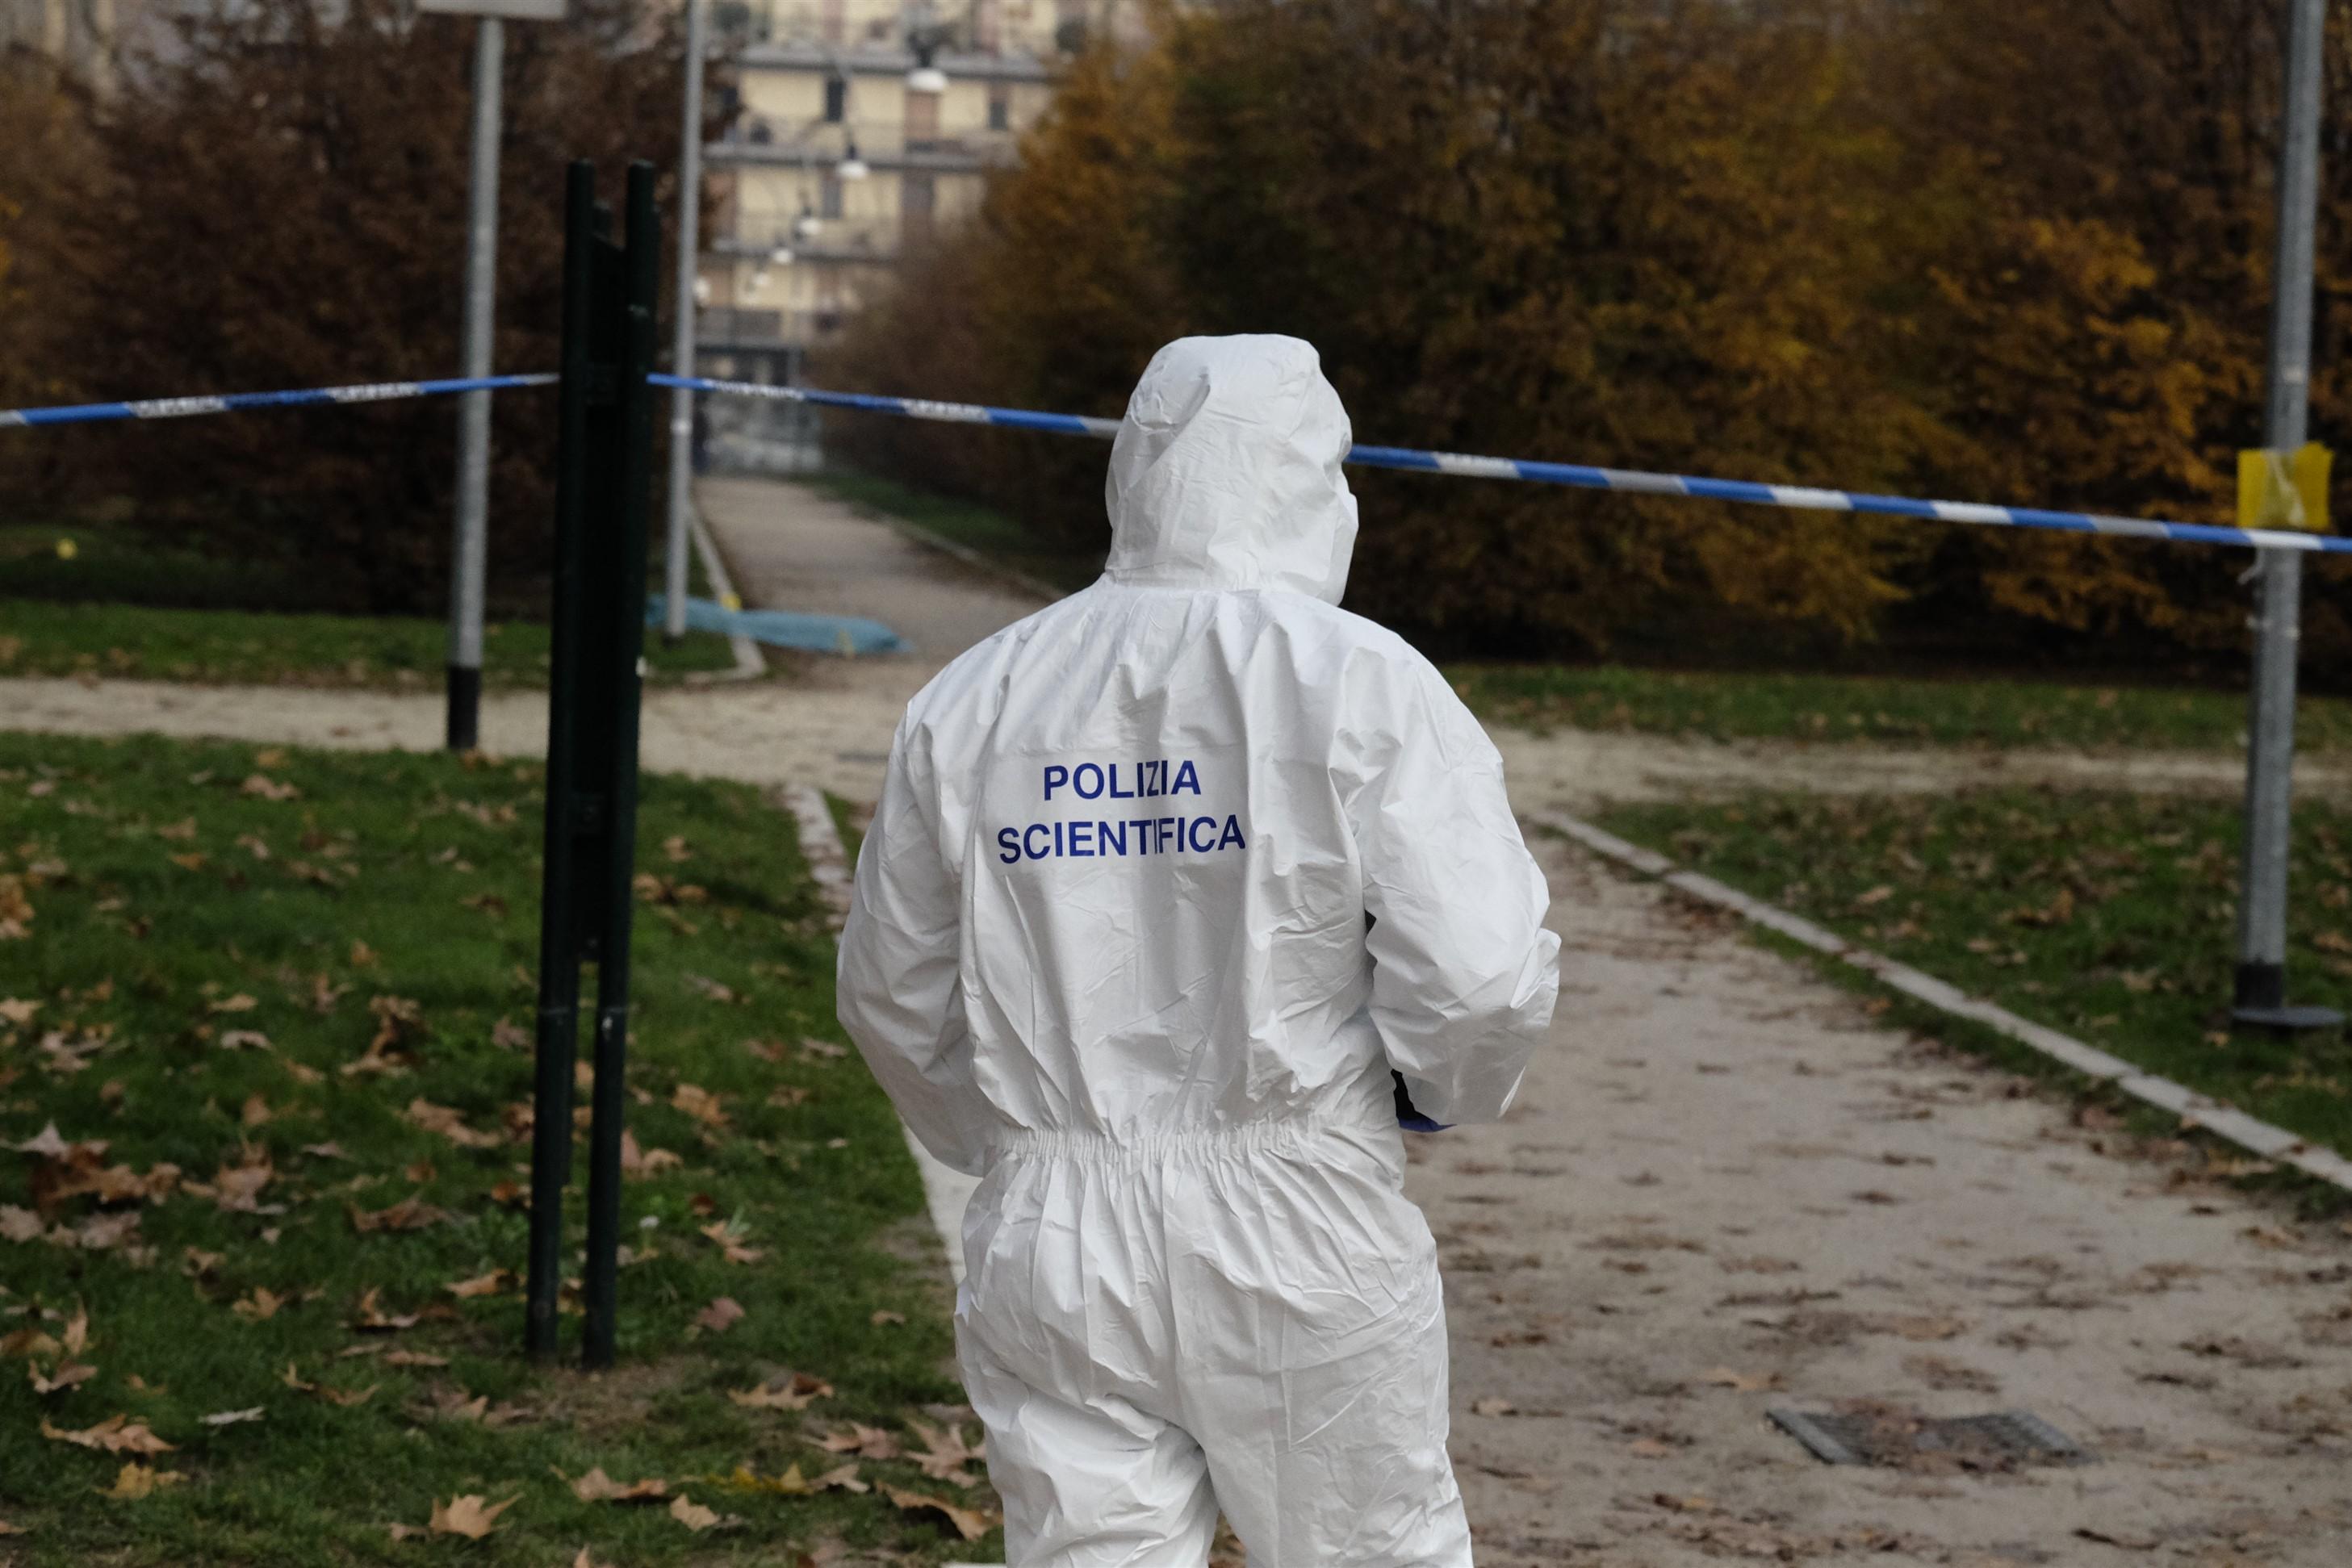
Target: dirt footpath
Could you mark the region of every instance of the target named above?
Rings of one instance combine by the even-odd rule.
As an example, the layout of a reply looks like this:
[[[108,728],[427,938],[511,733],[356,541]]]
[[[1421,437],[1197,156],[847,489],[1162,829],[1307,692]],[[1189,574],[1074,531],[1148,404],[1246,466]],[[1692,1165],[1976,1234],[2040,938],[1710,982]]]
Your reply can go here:
[[[1559,1021],[1507,1123],[1417,1140],[1410,1184],[1442,1245],[1454,1332],[1454,1452],[1486,1568],[1583,1563],[1650,1567],[1742,1559],[1950,1563],[2263,1563],[2341,1568],[2352,1552],[2352,1239],[2196,1179],[2186,1150],[2172,1163],[2122,1156],[2014,1079],[1874,1024],[1864,1004],[1746,941],[1736,927],[1549,841],[1540,844],[1564,945]],[[1956,1416],[2027,1408],[2098,1454],[2095,1464],[1990,1474],[1948,1463],[1908,1471],[1826,1467],[1766,1421],[1771,1406]]]

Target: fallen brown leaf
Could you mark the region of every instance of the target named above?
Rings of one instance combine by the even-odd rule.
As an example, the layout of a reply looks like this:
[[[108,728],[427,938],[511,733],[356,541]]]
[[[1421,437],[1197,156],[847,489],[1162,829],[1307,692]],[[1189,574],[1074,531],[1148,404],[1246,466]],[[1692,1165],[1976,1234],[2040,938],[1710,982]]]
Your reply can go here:
[[[257,1406],[244,1409],[217,1412],[200,1417],[201,1424],[217,1428],[238,1424],[261,1421],[265,1416],[265,1407]]]
[[[599,1466],[568,1483],[580,1501],[650,1502],[665,1500],[668,1496],[667,1480],[657,1478],[647,1478],[630,1483],[618,1483],[612,1479]]]
[[[496,1269],[486,1274],[453,1283],[444,1288],[452,1295],[461,1299],[474,1298],[496,1294],[514,1282],[515,1277],[509,1270]]]
[[[999,1517],[989,1511],[969,1508],[927,1494],[910,1492],[885,1484],[880,1490],[900,1510],[910,1512],[935,1512],[944,1517],[962,1540],[972,1541],[985,1535]]]
[[[730,1518],[724,1518],[709,1508],[696,1503],[683,1494],[673,1500],[668,1510],[669,1516],[697,1533],[740,1522]]]
[[[745,1314],[744,1309],[731,1298],[722,1297],[713,1301],[697,1315],[694,1321],[698,1327],[714,1333],[723,1333]]]
[[[125,1463],[120,1469],[114,1485],[109,1489],[98,1489],[100,1495],[117,1500],[135,1500],[150,1496],[159,1488],[184,1483],[187,1477],[177,1471],[158,1471],[148,1466],[133,1461]]]
[[[120,1413],[93,1427],[77,1432],[57,1428],[44,1417],[39,1427],[43,1437],[107,1452],[149,1454],[173,1451],[175,1446],[157,1437],[143,1419],[135,1421]]]
[[[499,1516],[519,1500],[520,1494],[494,1505],[488,1504],[485,1497],[477,1493],[456,1497],[446,1504],[436,1501],[427,1527],[430,1533],[457,1535],[468,1539],[478,1540],[487,1537],[496,1527]]]
[[[805,1408],[816,1399],[833,1396],[835,1390],[831,1385],[806,1374],[794,1373],[781,1375],[746,1391],[729,1391],[728,1399],[740,1406],[753,1408],[773,1408],[798,1411]]]
[[[830,1434],[819,1439],[819,1446],[831,1452],[854,1455],[866,1459],[882,1461],[901,1458],[902,1450],[896,1435],[887,1430],[852,1422],[848,1432]]]

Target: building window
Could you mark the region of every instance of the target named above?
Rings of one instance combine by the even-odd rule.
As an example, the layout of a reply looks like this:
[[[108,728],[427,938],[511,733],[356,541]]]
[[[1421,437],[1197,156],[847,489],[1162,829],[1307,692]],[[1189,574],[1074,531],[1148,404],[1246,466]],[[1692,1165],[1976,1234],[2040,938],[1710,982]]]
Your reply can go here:
[[[1011,89],[1008,83],[997,82],[990,85],[987,110],[987,126],[991,131],[1003,131],[1010,129]]]
[[[905,118],[904,133],[906,143],[911,150],[929,146],[937,141],[940,131],[940,110],[941,95],[938,93],[909,91],[905,96]]]
[[[844,214],[844,184],[835,174],[827,172],[821,179],[819,200],[819,217],[825,219],[841,219]]]
[[[903,175],[900,183],[900,213],[902,235],[908,242],[914,243],[928,239],[931,234],[936,194],[933,177],[929,174],[910,172]]]
[[[842,123],[845,118],[848,82],[845,77],[833,76],[826,78],[824,85],[824,117],[827,123]]]

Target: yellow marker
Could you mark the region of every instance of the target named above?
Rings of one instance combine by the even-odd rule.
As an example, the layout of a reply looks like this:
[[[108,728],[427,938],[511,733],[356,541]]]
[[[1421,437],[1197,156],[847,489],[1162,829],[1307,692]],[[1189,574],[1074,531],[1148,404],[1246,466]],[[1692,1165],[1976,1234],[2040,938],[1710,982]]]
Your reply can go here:
[[[56,553],[58,559],[68,560],[74,559],[78,553],[78,545],[71,538],[60,538],[56,544]]]
[[[2267,449],[2243,450],[2239,455],[2237,514],[2240,526],[2251,529],[2289,529],[2323,532],[2329,528],[2328,492],[2332,469],[2332,452],[2318,443],[2307,444],[2291,455]]]
[[[720,601],[723,608],[730,612],[740,612],[743,607],[740,598],[736,593],[730,592],[721,595]]]

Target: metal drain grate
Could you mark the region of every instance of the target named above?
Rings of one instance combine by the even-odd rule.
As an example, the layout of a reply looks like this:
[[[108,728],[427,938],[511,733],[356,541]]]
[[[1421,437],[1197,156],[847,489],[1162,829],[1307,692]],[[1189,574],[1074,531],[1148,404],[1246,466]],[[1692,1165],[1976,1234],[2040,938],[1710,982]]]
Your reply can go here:
[[[1837,1465],[2007,1470],[2029,1466],[2088,1463],[2095,1456],[2043,1419],[2029,1412],[2016,1411],[1949,1418],[1932,1418],[1883,1406],[1839,1414],[1801,1412],[1784,1408],[1769,1409],[1769,1418],[1825,1462]]]

